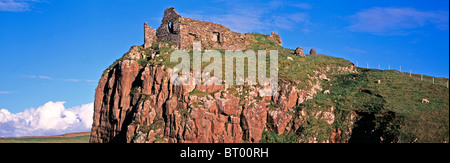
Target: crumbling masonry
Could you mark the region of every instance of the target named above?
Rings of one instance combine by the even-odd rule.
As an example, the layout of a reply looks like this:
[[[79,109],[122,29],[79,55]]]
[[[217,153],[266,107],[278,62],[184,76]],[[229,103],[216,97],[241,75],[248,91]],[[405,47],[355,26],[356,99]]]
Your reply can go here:
[[[147,23],[144,24],[145,32],[145,39],[144,48],[150,48],[153,42],[169,42],[175,43],[178,49],[192,49],[193,43],[199,41],[204,49],[216,49],[239,50],[249,49],[250,45],[250,39],[248,34],[243,34],[231,31],[230,29],[220,24],[202,21],[197,20],[180,16],[173,7],[172,7],[165,10],[161,25],[156,31],[156,36],[153,28],[149,27]],[[269,38],[281,46],[282,44],[280,37],[277,33],[272,32]]]

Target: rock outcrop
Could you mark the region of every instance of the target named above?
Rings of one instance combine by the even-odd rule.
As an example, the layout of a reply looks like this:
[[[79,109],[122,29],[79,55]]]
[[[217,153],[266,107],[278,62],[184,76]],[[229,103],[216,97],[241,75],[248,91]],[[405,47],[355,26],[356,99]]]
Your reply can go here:
[[[305,58],[306,56],[303,51],[303,48],[299,46],[300,47],[297,47],[294,51],[294,55],[300,56]]]
[[[309,55],[317,55],[316,51],[313,47],[310,51]]]
[[[277,45],[282,46],[282,41],[280,36],[278,36],[280,35],[274,32],[272,32],[270,36],[269,34],[269,38],[274,41]]]

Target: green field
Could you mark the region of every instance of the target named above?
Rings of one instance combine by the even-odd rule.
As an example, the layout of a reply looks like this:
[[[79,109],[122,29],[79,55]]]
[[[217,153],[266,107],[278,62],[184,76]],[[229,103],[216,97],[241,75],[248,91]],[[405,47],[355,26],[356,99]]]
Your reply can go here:
[[[88,135],[83,135],[85,136],[64,137],[34,137],[14,138],[0,138],[0,143],[89,143],[89,139],[91,137]]]

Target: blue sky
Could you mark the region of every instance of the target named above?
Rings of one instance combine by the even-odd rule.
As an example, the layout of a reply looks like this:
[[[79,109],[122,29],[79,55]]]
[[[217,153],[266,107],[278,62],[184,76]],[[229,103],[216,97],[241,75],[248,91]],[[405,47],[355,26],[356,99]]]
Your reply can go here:
[[[185,1],[180,0],[160,1],[135,0],[0,0],[0,107],[16,114],[30,108],[37,108],[51,101],[65,101],[64,106],[70,108],[93,102],[95,88],[103,70],[130,49],[131,45],[143,45],[143,23],[147,22],[155,29],[159,26],[165,9],[172,6],[183,16],[223,24],[238,32],[258,32],[268,34],[274,31],[280,34],[284,46],[288,48],[303,47],[307,53],[310,48],[316,48],[318,53],[339,57],[375,68],[380,64],[382,69],[386,69],[389,64],[393,69],[401,66],[404,71],[443,77],[449,77],[449,1],[445,0],[387,0],[365,1],[358,0],[338,1],[333,0],[323,1],[289,1],[273,0],[243,1],[233,0]]]

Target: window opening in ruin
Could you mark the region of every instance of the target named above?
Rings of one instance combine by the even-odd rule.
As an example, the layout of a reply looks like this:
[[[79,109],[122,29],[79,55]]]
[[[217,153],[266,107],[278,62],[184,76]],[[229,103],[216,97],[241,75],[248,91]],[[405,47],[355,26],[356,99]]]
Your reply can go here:
[[[216,43],[221,43],[220,38],[220,33],[218,32],[213,32],[213,37],[214,41],[218,42]]]
[[[173,23],[171,22],[169,22],[168,27],[169,31],[171,34],[175,34],[174,31],[173,27]]]
[[[197,35],[192,33],[190,33],[188,34],[192,37],[190,38],[194,38],[192,39],[196,41],[201,41]]]

